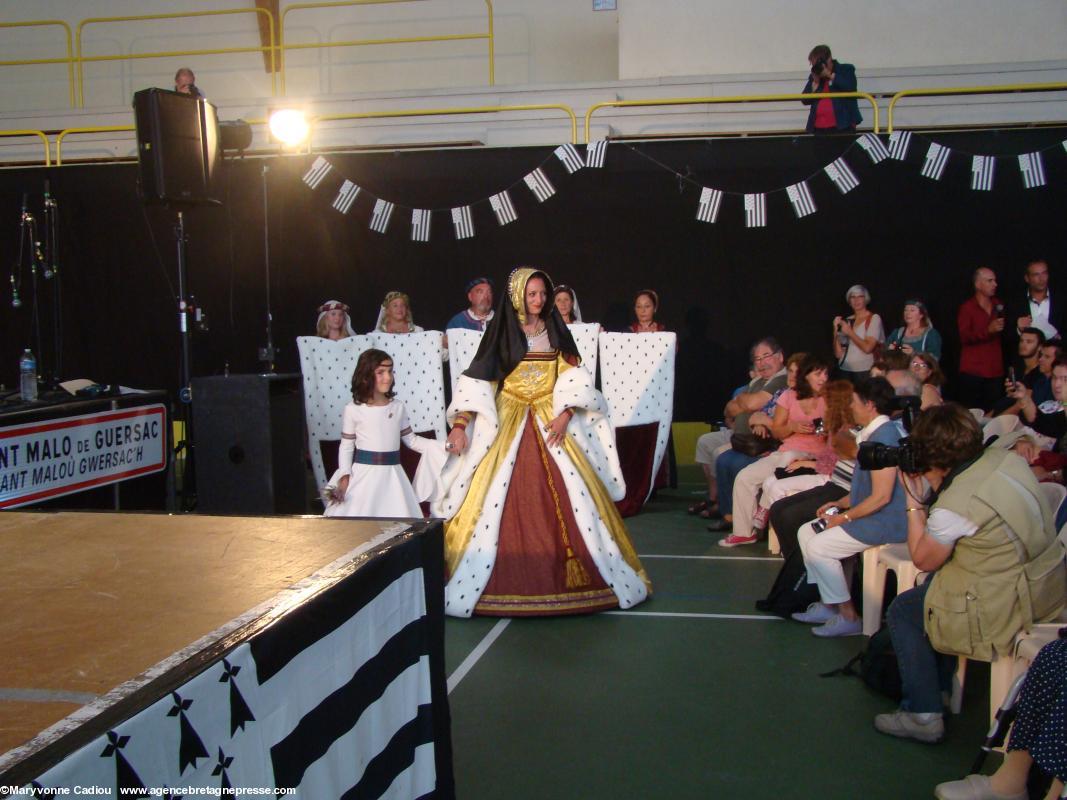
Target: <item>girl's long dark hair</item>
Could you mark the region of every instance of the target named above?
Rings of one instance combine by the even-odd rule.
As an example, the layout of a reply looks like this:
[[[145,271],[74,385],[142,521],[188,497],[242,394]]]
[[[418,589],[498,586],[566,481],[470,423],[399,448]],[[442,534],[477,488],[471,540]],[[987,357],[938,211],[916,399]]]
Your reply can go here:
[[[361,354],[353,373],[351,386],[353,401],[358,404],[365,404],[373,400],[375,385],[375,371],[384,362],[392,362],[391,357],[382,350],[374,349],[368,349]],[[395,396],[395,390],[391,389],[386,396],[391,399]]]

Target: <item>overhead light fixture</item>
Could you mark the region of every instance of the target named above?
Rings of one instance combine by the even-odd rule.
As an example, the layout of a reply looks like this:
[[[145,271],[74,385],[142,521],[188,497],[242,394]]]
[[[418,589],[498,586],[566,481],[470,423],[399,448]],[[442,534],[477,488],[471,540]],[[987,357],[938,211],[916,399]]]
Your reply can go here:
[[[279,108],[271,111],[268,120],[269,129],[272,137],[287,147],[297,147],[303,144],[310,138],[311,128],[307,114],[303,109],[291,108]]]

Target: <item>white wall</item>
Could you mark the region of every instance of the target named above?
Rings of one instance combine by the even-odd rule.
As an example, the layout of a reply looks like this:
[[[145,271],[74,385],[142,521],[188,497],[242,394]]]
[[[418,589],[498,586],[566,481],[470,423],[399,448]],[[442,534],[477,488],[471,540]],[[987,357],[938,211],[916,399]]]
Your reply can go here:
[[[593,12],[591,0],[494,0],[497,86],[571,82],[614,81],[618,78],[617,12]],[[488,46],[486,40],[289,51],[288,94],[298,96],[487,86],[488,82]],[[479,32],[488,30],[485,0],[424,0],[417,2],[291,12],[285,24],[286,41],[299,43]],[[127,106],[132,92],[145,86],[170,86],[174,70],[189,63],[196,70],[199,86],[214,100],[269,96],[272,87],[260,53],[212,55],[92,63],[86,66],[86,107]],[[235,15],[147,22],[95,24],[84,28],[84,55],[260,46],[255,13]],[[85,18],[254,7],[251,0],[200,0],[194,3],[177,0],[5,0],[0,7],[0,21],[55,19],[67,21],[73,30]],[[66,65],[0,67],[0,108],[8,111],[69,108]],[[0,29],[0,47],[4,60],[60,57],[65,53],[63,34],[60,28]]]
[[[1067,40],[1067,2],[1060,0],[777,0],[619,0],[619,70],[621,79],[650,78],[668,76],[796,71],[802,78],[807,70],[807,54],[816,43],[830,44],[836,58],[865,68],[1004,63],[1063,59]]]

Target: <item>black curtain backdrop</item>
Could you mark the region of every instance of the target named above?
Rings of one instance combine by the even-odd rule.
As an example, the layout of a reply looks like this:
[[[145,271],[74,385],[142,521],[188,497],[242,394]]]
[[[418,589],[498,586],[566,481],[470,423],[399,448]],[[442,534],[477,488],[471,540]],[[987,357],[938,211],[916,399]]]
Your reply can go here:
[[[954,151],[940,182],[920,176],[929,138],[914,136],[907,160],[874,164],[850,137],[787,137],[610,144],[604,168],[567,175],[549,147],[330,155],[334,169],[314,192],[300,180],[313,158],[304,156],[228,160],[223,181],[224,206],[187,211],[189,289],[207,315],[210,329],[193,335],[193,375],[261,371],[256,348],[266,343],[266,271],[264,255],[263,167],[269,200],[270,288],[279,371],[298,370],[295,336],[313,333],[317,305],[331,297],[350,303],[357,333],[372,328],[383,294],[396,288],[410,293],[416,323],[436,330],[467,303],[462,286],[473,275],[490,275],[499,288],[514,265],[538,265],[577,290],[584,317],[618,330],[629,321],[633,292],[648,286],[661,295],[660,319],[680,335],[676,420],[717,420],[729,391],[746,380],[747,348],[755,338],[772,333],[790,350],[830,351],[832,316],[847,311],[844,294],[852,283],[865,283],[888,328],[896,326],[905,297],[924,297],[946,342],[945,367],[951,376],[957,356],[955,309],[971,292],[970,275],[978,265],[997,270],[1002,298],[1021,290],[1026,260],[1040,256],[1050,261],[1053,291],[1067,290],[1063,220],[1067,211],[1067,128],[932,134]],[[21,309],[12,308],[8,274],[15,261],[22,194],[39,220],[45,178],[60,206],[64,378],[83,377],[135,387],[175,389],[179,379],[174,213],[139,201],[135,163],[7,170],[0,172],[0,244],[5,260],[0,288],[0,382],[15,387],[19,352],[34,342],[30,275],[24,270]],[[701,184],[733,192],[768,192],[768,227],[746,229],[741,195],[727,193],[715,225],[695,220]],[[54,367],[52,284],[38,279],[44,372]],[[1014,155],[1045,149],[1046,188],[1024,189]],[[971,154],[999,155],[992,192],[970,190]],[[842,196],[821,169],[844,152],[861,185]],[[782,189],[807,177],[818,211],[798,221]],[[558,193],[542,205],[522,183],[522,176],[548,159],[544,166]],[[501,228],[484,201],[509,186],[519,220]],[[474,203],[475,238],[456,240],[448,208]],[[430,243],[410,241],[411,208],[435,208]],[[398,203],[386,235],[367,228],[375,196]],[[346,216],[329,206],[343,177],[365,189]]]

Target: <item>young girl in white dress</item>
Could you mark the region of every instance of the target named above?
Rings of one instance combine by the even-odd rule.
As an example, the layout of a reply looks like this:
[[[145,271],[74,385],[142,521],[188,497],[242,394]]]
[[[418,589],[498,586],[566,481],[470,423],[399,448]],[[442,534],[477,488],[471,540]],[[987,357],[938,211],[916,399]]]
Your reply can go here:
[[[422,518],[422,514],[417,497],[400,463],[400,442],[422,454],[428,441],[417,436],[411,430],[403,404],[394,397],[393,360],[382,350],[370,349],[361,354],[352,377],[353,402],[346,405],[343,413],[342,438],[339,448],[338,468],[323,491],[326,516],[391,517]]]

